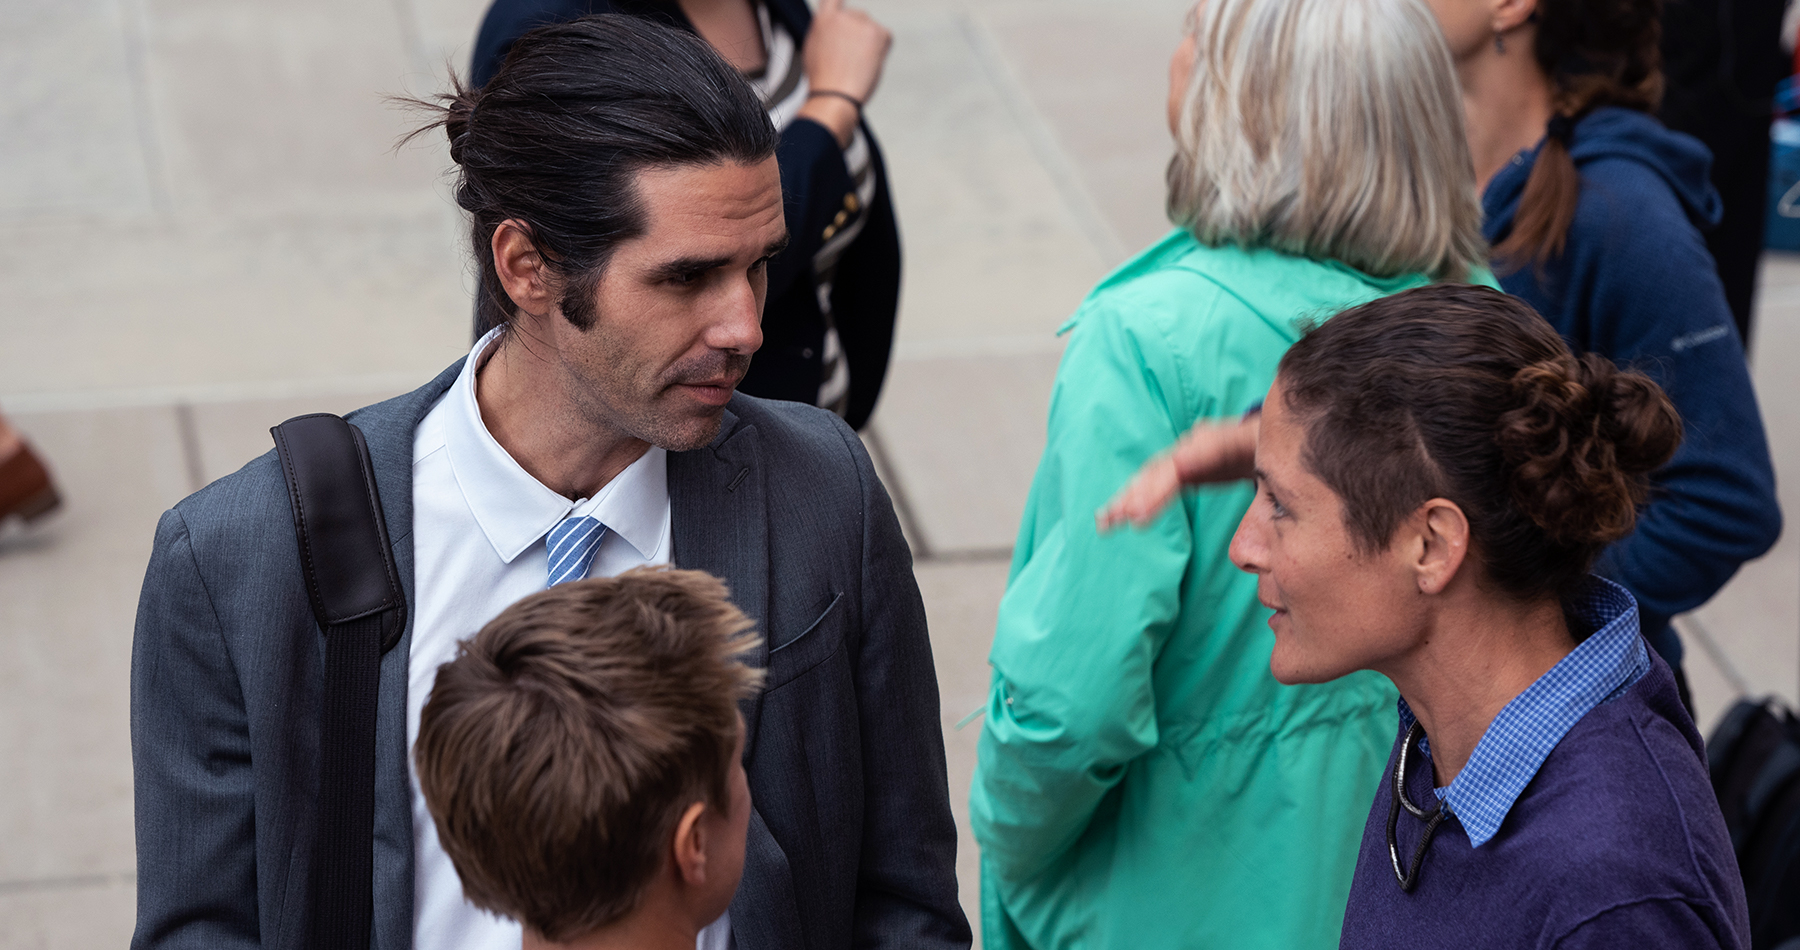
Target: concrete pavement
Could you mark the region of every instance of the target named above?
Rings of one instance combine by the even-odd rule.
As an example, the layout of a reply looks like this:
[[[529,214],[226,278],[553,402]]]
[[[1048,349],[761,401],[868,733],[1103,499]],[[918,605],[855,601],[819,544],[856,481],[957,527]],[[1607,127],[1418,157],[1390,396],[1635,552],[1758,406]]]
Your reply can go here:
[[[134,889],[127,689],[131,623],[156,516],[176,500],[269,448],[267,426],[303,411],[342,411],[416,386],[466,350],[470,280],[440,135],[392,150],[414,119],[382,97],[438,89],[446,61],[462,67],[485,0],[311,0],[14,0],[0,13],[0,271],[0,405],[52,461],[69,502],[43,531],[0,538],[0,829],[0,949],[122,946],[130,932]],[[1164,69],[1185,0],[875,0],[866,6],[895,31],[895,48],[870,117],[887,150],[905,245],[905,285],[896,361],[869,439],[908,524],[937,649],[953,798],[962,822],[978,727],[952,728],[985,697],[987,646],[1022,500],[1042,444],[1045,404],[1060,348],[1052,332],[1104,270],[1161,233]],[[1790,532],[1773,554],[1750,566],[1689,625],[1690,669],[1705,722],[1741,690],[1795,697],[1800,670],[1800,549]],[[1767,266],[1755,366],[1789,512],[1800,512],[1800,383],[1785,369],[1800,352],[1800,259],[1772,258]],[[966,834],[960,863],[966,908],[975,913],[975,852]]]

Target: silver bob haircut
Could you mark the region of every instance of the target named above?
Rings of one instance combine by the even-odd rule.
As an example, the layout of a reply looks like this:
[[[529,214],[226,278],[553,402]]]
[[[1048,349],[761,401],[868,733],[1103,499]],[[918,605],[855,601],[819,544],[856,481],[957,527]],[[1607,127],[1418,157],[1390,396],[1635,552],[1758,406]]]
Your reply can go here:
[[[1267,247],[1312,258],[1335,259],[1377,277],[1422,272],[1436,279],[1464,279],[1486,256],[1457,79],[1443,34],[1423,0],[1201,0],[1186,22],[1195,42],[1195,62],[1176,122],[1177,150],[1167,172],[1169,218],[1205,244]]]

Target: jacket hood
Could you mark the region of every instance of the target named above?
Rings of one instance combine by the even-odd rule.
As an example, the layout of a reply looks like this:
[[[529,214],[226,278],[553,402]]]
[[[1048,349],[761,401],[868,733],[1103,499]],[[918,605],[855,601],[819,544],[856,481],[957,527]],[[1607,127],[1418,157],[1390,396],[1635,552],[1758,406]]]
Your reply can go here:
[[[1712,154],[1697,138],[1668,129],[1648,113],[1617,107],[1601,107],[1581,119],[1576,125],[1571,156],[1586,179],[1605,179],[1606,171],[1591,167],[1604,159],[1623,159],[1636,162],[1657,174],[1677,197],[1691,222],[1704,231],[1717,223],[1722,212],[1722,200],[1709,179]],[[1509,229],[1530,172],[1544,143],[1540,143],[1522,154],[1493,178],[1483,196],[1484,228],[1490,239]]]

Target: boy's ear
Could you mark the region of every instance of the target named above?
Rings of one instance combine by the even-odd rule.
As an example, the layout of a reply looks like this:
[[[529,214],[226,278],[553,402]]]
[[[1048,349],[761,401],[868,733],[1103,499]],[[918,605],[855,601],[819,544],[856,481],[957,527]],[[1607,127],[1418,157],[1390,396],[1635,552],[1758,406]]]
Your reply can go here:
[[[702,884],[706,881],[707,868],[706,864],[707,846],[704,824],[701,819],[708,807],[703,800],[691,804],[684,812],[676,827],[673,843],[673,857],[675,868],[684,884],[691,886]]]

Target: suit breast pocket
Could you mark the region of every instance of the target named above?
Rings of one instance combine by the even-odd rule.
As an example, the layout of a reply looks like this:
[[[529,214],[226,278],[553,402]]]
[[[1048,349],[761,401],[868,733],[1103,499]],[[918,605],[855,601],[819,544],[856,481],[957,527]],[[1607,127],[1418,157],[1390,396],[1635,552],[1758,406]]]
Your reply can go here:
[[[776,641],[772,637],[765,691],[771,691],[796,679],[832,656],[843,646],[844,626],[843,593],[826,594],[813,608],[802,613],[815,618],[797,634]]]

